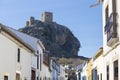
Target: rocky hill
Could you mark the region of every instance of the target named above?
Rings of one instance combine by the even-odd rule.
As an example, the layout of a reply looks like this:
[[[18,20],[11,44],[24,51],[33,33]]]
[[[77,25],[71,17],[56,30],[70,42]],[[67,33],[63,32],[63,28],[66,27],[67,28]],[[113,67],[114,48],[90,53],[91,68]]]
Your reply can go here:
[[[26,22],[26,26],[18,30],[24,33],[28,34],[41,40],[47,51],[50,51],[50,54],[55,57],[71,57],[76,56],[78,55],[78,51],[80,47],[80,42],[78,40],[69,29],[65,26],[64,26],[52,21],[52,20],[49,21],[48,19],[40,21],[41,20],[35,20],[34,17],[30,17],[30,21],[28,21]]]

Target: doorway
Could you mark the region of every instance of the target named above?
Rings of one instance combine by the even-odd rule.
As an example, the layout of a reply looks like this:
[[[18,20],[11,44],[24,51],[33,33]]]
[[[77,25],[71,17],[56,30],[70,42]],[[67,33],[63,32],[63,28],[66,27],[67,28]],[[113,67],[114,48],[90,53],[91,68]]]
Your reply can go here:
[[[35,80],[36,76],[36,71],[35,70],[31,70],[31,80]]]
[[[118,80],[118,60],[114,61],[114,67],[113,65],[114,69],[114,80]]]
[[[20,74],[18,73],[16,73],[16,80],[20,80]]]

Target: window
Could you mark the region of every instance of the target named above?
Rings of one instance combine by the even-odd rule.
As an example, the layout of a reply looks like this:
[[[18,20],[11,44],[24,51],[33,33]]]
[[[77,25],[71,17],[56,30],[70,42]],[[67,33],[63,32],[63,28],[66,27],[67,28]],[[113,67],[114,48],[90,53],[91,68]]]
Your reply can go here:
[[[4,76],[4,80],[8,80],[8,76]]]
[[[93,74],[93,68],[92,71],[92,77],[91,75],[92,79],[93,80],[94,75]]]
[[[39,54],[39,50],[37,50],[37,54]]]
[[[42,80],[41,76],[40,79],[41,80]]]
[[[39,80],[39,77],[37,77],[37,80]]]
[[[27,80],[27,77],[24,77],[24,80]]]
[[[42,68],[42,55],[40,53],[40,72]]]
[[[37,49],[37,69],[39,69],[39,51]]]
[[[99,76],[100,75],[97,76],[98,78],[97,80],[99,80]]]
[[[20,80],[20,74],[18,73],[16,73],[16,80]]]
[[[98,78],[97,73],[97,69],[95,67],[94,72],[94,76],[95,76],[94,80],[97,80]]]
[[[66,78],[69,76],[65,75]]]
[[[113,29],[111,27],[107,32],[107,41],[111,38],[113,31]]]
[[[17,60],[17,62],[20,62],[20,49],[18,48]]]
[[[47,80],[47,79],[46,75],[44,79]]]
[[[114,62],[114,80],[118,80],[118,60]]]
[[[106,19],[105,31],[107,34],[107,44],[108,46],[112,46],[118,41],[117,30],[117,21],[116,16],[117,18],[116,5],[116,0],[111,0],[112,2],[112,6],[111,7],[107,6],[105,10],[105,21]],[[111,14],[110,12],[109,14],[109,8],[113,9],[112,10]]]
[[[107,75],[106,73],[107,77],[107,80],[109,80],[109,66],[108,64],[106,70],[107,68],[106,72],[107,70]]]
[[[31,80],[36,80],[36,71],[35,70],[31,70]]]
[[[99,80],[102,80],[102,72],[100,75],[101,79]]]

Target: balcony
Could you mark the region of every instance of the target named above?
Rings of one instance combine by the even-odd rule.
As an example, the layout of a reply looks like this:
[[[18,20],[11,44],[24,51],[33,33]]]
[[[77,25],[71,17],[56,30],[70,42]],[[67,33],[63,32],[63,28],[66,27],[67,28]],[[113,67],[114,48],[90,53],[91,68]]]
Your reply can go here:
[[[111,47],[113,45],[118,41],[117,32],[117,28],[116,19],[117,13],[111,13],[110,17],[108,18],[105,26],[105,32],[107,35],[107,45]]]

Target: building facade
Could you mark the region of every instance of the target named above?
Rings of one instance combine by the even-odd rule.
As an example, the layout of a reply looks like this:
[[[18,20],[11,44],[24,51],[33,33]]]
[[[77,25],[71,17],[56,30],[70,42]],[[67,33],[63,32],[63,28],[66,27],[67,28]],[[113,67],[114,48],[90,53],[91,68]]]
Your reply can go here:
[[[120,4],[119,6],[120,0],[103,0],[102,10],[103,16],[103,57],[104,57],[103,61],[104,61],[103,80],[120,80],[120,68],[119,70],[120,64],[120,53],[119,55],[120,51],[120,16],[119,18],[120,14]]]
[[[60,77],[59,75],[59,80],[67,80],[65,74],[66,76],[65,70],[65,66],[64,68],[61,64],[60,67],[60,75],[59,73]]]
[[[3,80],[29,80],[31,79],[31,55],[33,54],[34,50],[17,36],[5,27],[4,26],[0,24],[0,56],[1,54],[0,59],[0,79]]]
[[[0,27],[0,44],[3,44],[1,45],[0,46],[1,55],[0,58],[0,64],[2,65],[0,69],[0,75],[1,79],[6,80],[22,80],[20,79],[29,80],[42,80],[43,77],[42,72],[44,71],[43,62],[43,54],[45,50],[44,46],[42,45],[41,41],[35,38],[20,32],[16,30],[5,26],[1,24]],[[9,65],[10,67],[10,68],[8,67]],[[8,59],[10,60],[7,60]]]
[[[57,59],[51,59],[51,79],[54,80],[60,80],[60,64],[55,60]],[[62,71],[62,70],[61,69],[61,71]],[[61,73],[61,75],[62,75],[62,74]]]
[[[92,79],[93,74],[92,76],[93,63],[93,58],[91,58],[88,62],[88,67],[87,65],[88,71],[87,76],[88,74],[88,80],[92,80],[93,78]]]
[[[87,76],[88,70],[88,66],[87,68],[88,64],[86,60],[83,64],[83,66],[81,72],[81,80],[88,80],[88,74]]]
[[[93,57],[93,62],[92,75],[92,80],[103,80],[103,64],[104,66],[103,57],[103,48],[100,48]]]

